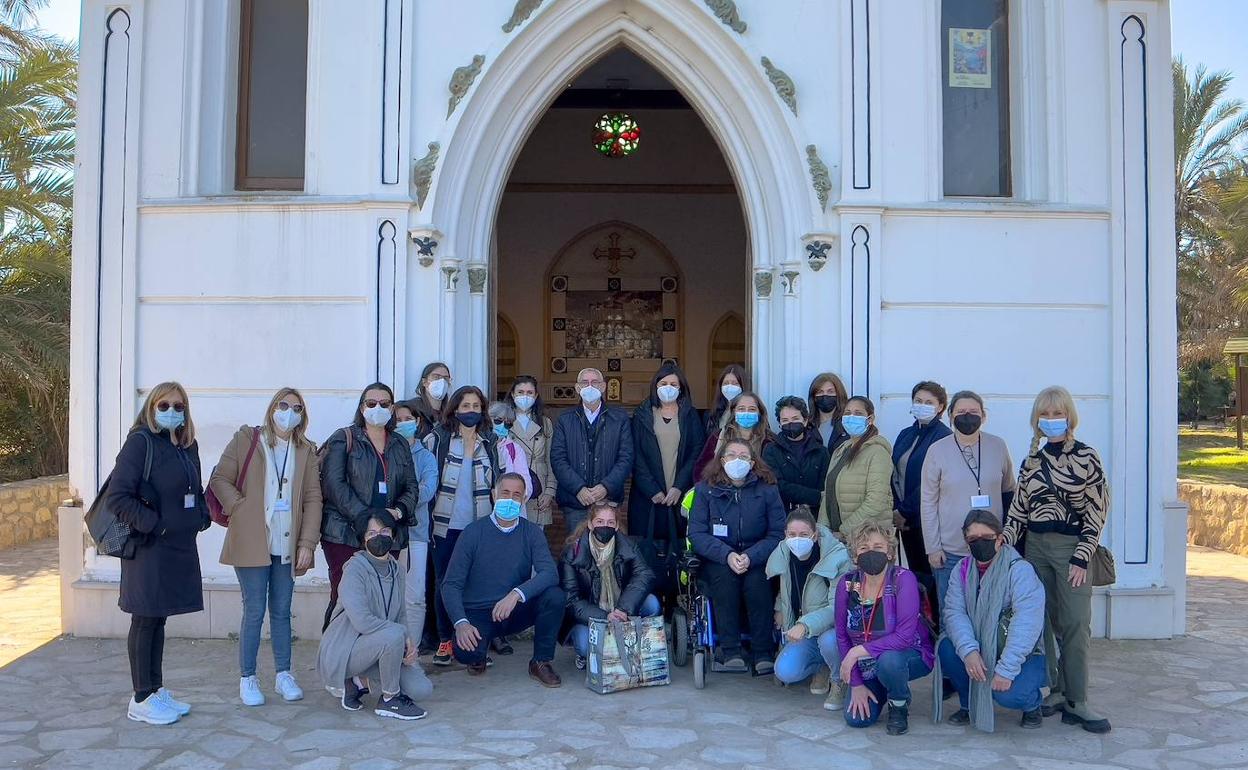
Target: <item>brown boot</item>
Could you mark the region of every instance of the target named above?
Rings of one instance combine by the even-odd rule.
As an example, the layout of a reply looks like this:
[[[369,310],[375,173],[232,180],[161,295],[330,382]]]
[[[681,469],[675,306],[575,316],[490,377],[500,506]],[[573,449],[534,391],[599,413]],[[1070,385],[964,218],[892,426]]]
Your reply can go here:
[[[551,661],[542,661],[530,660],[528,670],[529,676],[537,681],[545,687],[554,688],[560,687],[562,683],[561,678],[554,669]]]

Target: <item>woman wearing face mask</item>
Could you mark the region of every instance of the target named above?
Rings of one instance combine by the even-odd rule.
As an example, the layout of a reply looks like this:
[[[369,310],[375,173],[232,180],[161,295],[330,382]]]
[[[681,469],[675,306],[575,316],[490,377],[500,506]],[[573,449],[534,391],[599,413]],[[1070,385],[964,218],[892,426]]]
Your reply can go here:
[[[830,676],[834,671],[839,680],[840,662],[836,647],[834,598],[837,579],[853,566],[846,548],[824,527],[818,526],[808,507],[801,505],[789,514],[785,529],[785,537],[768,558],[766,572],[768,578],[779,578],[780,588],[775,604],[775,625],[782,633],[782,648],[775,662],[775,676],[785,685],[811,678],[810,690],[814,695],[828,695],[824,707],[835,711],[843,706],[844,688],[839,681],[834,689],[830,685]]]
[[[418,525],[417,507],[419,484],[408,443],[395,430],[393,391],[384,383],[373,383],[363,390],[351,425],[334,432],[321,448],[321,483],[323,502],[321,542],[329,570],[331,593],[322,628],[327,627],[337,602],[337,589],[344,565],[362,546],[362,539],[370,517],[389,520],[395,528],[394,549],[396,554],[407,546],[409,527]]]
[[[433,601],[434,580],[428,554],[431,531],[431,522],[429,510],[437,490],[438,474],[437,460],[417,437],[419,429],[419,412],[411,402],[400,402],[395,405],[395,432],[408,442],[419,484],[419,495],[415,514],[416,524],[408,528],[408,548],[405,556],[400,556],[399,562],[405,572],[406,619],[409,625],[409,635],[418,641],[422,649],[432,651],[436,646],[436,623],[429,621],[428,608]]]
[[[931,588],[931,568],[925,547],[920,510],[920,487],[925,458],[933,443],[951,434],[951,429],[940,420],[947,404],[947,392],[938,382],[924,381],[913,386],[910,413],[915,422],[900,432],[893,446],[893,460],[894,464],[893,489],[896,509],[894,513],[894,526],[898,529],[909,567]]]
[[[486,400],[482,391],[474,386],[462,386],[447,400],[441,423],[424,439],[426,447],[435,454],[439,467],[439,487],[432,509],[435,577],[439,588],[434,600],[438,623],[439,645],[433,659],[435,665],[451,665],[453,657],[452,640],[454,634],[453,619],[448,617],[442,600],[440,588],[456,544],[465,527],[477,519],[489,516],[492,510],[491,492],[495,481],[501,473],[495,433],[484,412]]]
[[[772,595],[765,570],[766,561],[783,538],[785,527],[784,509],[771,470],[756,458],[752,445],[743,439],[728,439],[698,484],[690,514],[689,537],[693,551],[703,559],[702,576],[706,579],[719,645],[714,669],[735,672],[749,671],[742,652],[740,608],[744,600],[749,623],[754,674],[765,675],[774,671]]]
[[[422,440],[440,423],[443,410],[452,382],[449,367],[443,362],[431,362],[424,367],[415,395],[406,402],[413,408],[417,416],[417,439]]]
[[[134,694],[128,705],[127,716],[132,720],[157,725],[171,724],[190,712],[190,705],[175,699],[163,685],[163,655],[166,621],[169,616],[203,611],[201,575],[196,538],[211,522],[203,497],[199,453],[186,390],[175,381],[159,384],[150,391],[118,455],[105,491],[108,506],[136,533],[137,546],[133,559],[121,559],[120,609],[131,616],[127,647]],[[150,470],[144,473],[150,456]]]
[[[762,460],[764,448],[774,440],[771,431],[767,413],[761,399],[753,392],[744,392],[737,396],[731,403],[729,408],[732,418],[722,430],[709,435],[693,467],[695,480],[702,478],[707,467],[713,467],[715,458],[719,455],[725,443],[730,440],[741,440],[750,444],[755,459]]]
[[[841,419],[843,426],[850,438],[839,446],[831,455],[819,520],[847,543],[850,534],[867,522],[872,522],[891,530],[893,517],[892,477],[893,469],[891,448],[888,441],[881,436],[875,424],[875,406],[867,397],[855,396],[848,401]]]
[[[767,444],[763,451],[763,458],[777,476],[780,494],[787,510],[791,511],[801,504],[814,511],[819,510],[830,457],[819,436],[818,432],[808,427],[809,415],[805,401],[795,396],[787,396],[776,402],[775,411],[780,430],[774,441]]]
[[[929,674],[933,665],[933,640],[921,614],[921,601],[917,579],[912,571],[893,565],[895,558],[895,536],[890,526],[867,520],[851,534],[850,545],[857,567],[838,582],[835,603],[837,649],[841,652],[841,680],[851,684],[851,695],[844,712],[845,720],[851,727],[864,728],[877,723],[886,701],[889,707],[886,731],[890,736],[908,733],[908,714],[911,697],[909,682]]]
[[[810,427],[818,432],[822,441],[830,453],[834,451],[850,438],[842,424],[841,418],[847,405],[847,391],[841,379],[834,373],[826,372],[818,375],[812,380],[808,393],[808,404],[811,411]]]
[[[652,617],[661,614],[661,606],[657,597],[650,593],[655,583],[655,574],[629,538],[618,531],[617,503],[601,501],[591,505],[588,518],[568,538],[559,565],[561,581],[568,603],[565,626],[571,626],[567,636],[576,653],[576,669],[584,670],[589,646],[589,623],[591,619],[625,621],[631,616]]]
[[[961,561],[950,584],[944,615],[944,633],[938,646],[937,677],[942,673],[955,683],[961,707],[948,718],[951,725],[973,724],[978,729],[991,733],[995,727],[993,703],[1022,712],[1021,727],[1031,729],[1042,727],[1040,688],[1047,683],[1045,658],[1038,645],[1044,622],[1045,592],[1032,566],[1011,546],[1005,544],[1001,521],[990,510],[970,510],[961,528],[972,557]],[[942,699],[934,698],[933,720],[941,720]]]
[[[492,425],[496,450],[502,472],[507,473],[514,473],[522,477],[525,481],[526,519],[527,517],[527,502],[534,497],[530,460],[524,447],[514,437],[513,432],[515,421],[515,413],[513,408],[505,402],[491,402],[488,408],[488,416]]]
[[[694,484],[694,464],[705,442],[703,424],[692,404],[687,379],[675,364],[667,363],[660,367],[652,379],[649,397],[637,407],[632,418],[632,433],[634,442],[632,491],[630,495],[628,517],[629,535],[668,541],[674,526],[677,542],[684,541],[684,517],[677,516],[674,507]]]
[[[962,523],[968,509],[985,509],[1002,518],[1012,501],[1015,485],[1014,468],[1006,443],[999,437],[982,430],[987,414],[982,398],[972,391],[959,391],[950,400],[950,414],[955,430],[953,434],[934,443],[922,468],[921,499],[922,528],[927,556],[935,581],[938,601],[942,607],[950,579],[958,562],[969,554],[962,532]]]
[[[364,549],[356,553],[345,565],[340,589],[341,606],[332,618],[320,642],[318,653],[318,672],[328,691],[349,711],[358,711],[363,708],[362,696],[368,692],[357,684],[357,678],[378,683],[381,691],[373,712],[379,716],[407,721],[423,719],[427,712],[416,703],[428,698],[434,689],[417,661],[417,646],[407,632],[405,585],[401,569],[393,557],[393,523],[387,518],[369,518],[363,539]]]
[[[322,517],[322,496],[315,447],[306,437],[308,414],[303,396],[293,388],[282,388],[271,399],[262,428],[241,427],[226,448],[208,483],[230,520],[219,562],[234,566],[242,594],[243,614],[239,638],[240,698],[247,707],[263,705],[265,700],[255,671],[267,601],[275,670],[275,690],[286,702],[300,700],[304,695],[291,672],[291,606],[295,578],[311,568]],[[247,471],[240,487],[239,478],[245,465]]]
[[[543,527],[551,524],[557,481],[550,464],[550,445],[554,435],[553,423],[544,413],[544,404],[540,396],[537,379],[522,374],[516,378],[505,400],[515,411],[515,421],[511,429],[511,437],[524,448],[529,461],[529,468],[540,483],[541,491],[527,506],[527,519]]]
[[[731,420],[730,404],[741,394],[751,390],[750,378],[742,365],[730,364],[722,370],[716,382],[716,387],[713,396],[713,406],[707,411],[704,429],[706,434],[710,435],[722,430]]]
[[[1043,708],[1046,716],[1061,711],[1064,724],[1076,724],[1093,733],[1104,733],[1112,729],[1108,720],[1091,709],[1087,694],[1092,585],[1087,582],[1087,567],[1099,542],[1108,511],[1109,488],[1100,457],[1093,448],[1075,439],[1078,416],[1073,398],[1065,388],[1054,386],[1042,390],[1034,402],[1031,418],[1034,437],[1019,474],[1017,488],[1005,522],[1005,542],[1015,544],[1026,534],[1026,558],[1034,567],[1045,589],[1047,626],[1057,638],[1058,659],[1048,656],[1050,691]]]

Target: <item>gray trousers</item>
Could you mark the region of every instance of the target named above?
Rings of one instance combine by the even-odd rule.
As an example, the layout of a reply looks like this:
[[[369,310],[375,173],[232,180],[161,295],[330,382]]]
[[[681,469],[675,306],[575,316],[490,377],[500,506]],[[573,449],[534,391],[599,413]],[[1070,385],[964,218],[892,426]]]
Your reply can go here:
[[[425,542],[410,542],[408,548],[399,556],[398,563],[405,572],[405,608],[408,637],[419,643],[423,634],[427,612],[426,599],[426,577],[428,549],[429,544]]]
[[[1092,586],[1086,582],[1079,588],[1072,588],[1068,579],[1070,561],[1078,541],[1076,537],[1062,534],[1028,532],[1026,542],[1026,558],[1033,566],[1045,589],[1046,599],[1045,641],[1051,691],[1064,693],[1066,700],[1076,703],[1087,703],[1088,663],[1090,640]],[[1055,639],[1058,655],[1052,655],[1050,644]]]
[[[418,663],[411,666],[403,665],[407,632],[401,624],[393,623],[378,631],[359,637],[353,645],[348,660],[346,673],[348,677],[358,676],[380,681],[382,694],[392,696],[400,692],[417,702],[427,699],[432,693],[433,686]]]

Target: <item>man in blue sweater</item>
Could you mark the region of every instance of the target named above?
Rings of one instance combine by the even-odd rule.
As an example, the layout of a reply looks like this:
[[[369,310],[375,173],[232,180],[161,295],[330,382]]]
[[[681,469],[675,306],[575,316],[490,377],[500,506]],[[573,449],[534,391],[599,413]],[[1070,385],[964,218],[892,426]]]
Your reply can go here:
[[[444,605],[455,624],[454,657],[466,665],[471,676],[485,673],[488,639],[514,634],[533,626],[534,630],[534,653],[529,665],[529,676],[547,687],[559,687],[562,681],[552,665],[558,633],[567,602],[542,528],[520,517],[525,481],[518,473],[501,474],[495,488],[495,503],[492,515],[469,524],[459,538],[441,588]]]

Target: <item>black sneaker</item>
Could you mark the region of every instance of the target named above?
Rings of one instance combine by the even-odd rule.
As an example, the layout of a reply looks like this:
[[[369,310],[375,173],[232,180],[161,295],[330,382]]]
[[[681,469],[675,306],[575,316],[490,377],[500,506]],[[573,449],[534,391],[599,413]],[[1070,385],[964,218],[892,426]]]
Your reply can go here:
[[[378,702],[374,712],[379,716],[408,721],[423,719],[427,714],[426,710],[420,707],[404,694],[400,693],[392,698],[387,699],[383,697]]]
[[[1037,729],[1043,726],[1043,717],[1040,707],[1033,710],[1023,712],[1020,724],[1022,728],[1029,729]]]
[[[949,716],[947,720],[949,724],[957,726],[963,726],[969,724],[970,720],[968,709],[960,708]]]
[[[587,665],[587,661],[585,657],[580,655],[576,655],[575,660],[575,666],[576,670],[585,670]]]
[[[341,699],[341,704],[343,708],[349,711],[359,711],[363,708],[362,696],[368,693],[368,689],[358,687],[353,678],[345,679],[343,695]]]
[[[908,731],[908,704],[904,706],[896,706],[890,703],[886,729],[887,734],[897,736],[906,734]]]

